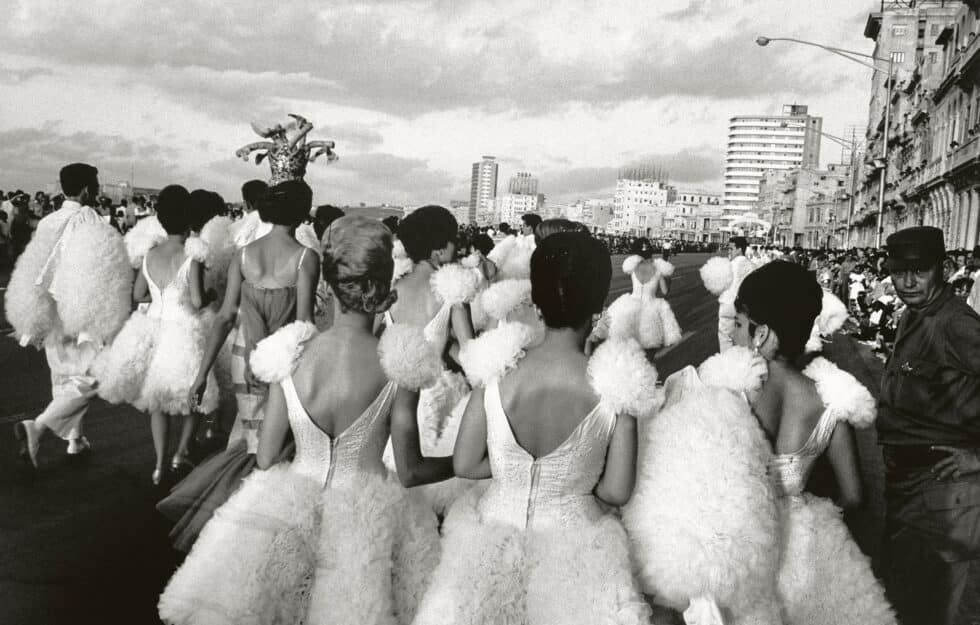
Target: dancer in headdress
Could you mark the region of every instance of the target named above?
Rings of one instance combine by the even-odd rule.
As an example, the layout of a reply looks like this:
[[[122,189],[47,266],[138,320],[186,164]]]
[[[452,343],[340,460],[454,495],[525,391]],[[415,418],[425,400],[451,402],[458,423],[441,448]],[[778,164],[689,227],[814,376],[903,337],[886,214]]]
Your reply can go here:
[[[258,454],[258,468],[205,527],[188,558],[171,579],[159,602],[162,620],[177,625],[205,624],[410,624],[440,551],[435,514],[411,498],[385,469],[381,456],[390,431],[402,483],[427,483],[452,476],[451,458],[426,458],[420,455],[417,422],[391,409],[398,392],[419,382],[419,354],[399,338],[397,328],[378,341],[372,334],[374,315],[383,312],[397,297],[391,287],[391,235],[380,222],[362,217],[343,217],[326,232],[322,271],[335,297],[335,324],[322,335],[308,322],[294,322],[258,344],[250,361],[256,375],[272,381]],[[289,431],[297,443],[294,461],[275,464]]]
[[[60,171],[60,182],[66,198],[60,208],[40,221],[34,236],[16,262],[5,296],[5,313],[21,345],[43,346],[51,372],[52,400],[36,419],[19,421],[13,428],[20,443],[20,455],[28,467],[37,468],[40,439],[49,430],[68,443],[67,453],[72,457],[87,451],[91,446],[84,435],[83,418],[96,391],[91,365],[102,348],[124,324],[130,312],[132,277],[121,236],[90,207],[99,195],[98,170],[84,163],[73,163]]]
[[[172,490],[172,494],[158,504],[158,510],[177,523],[171,535],[176,549],[189,550],[200,530],[216,509],[239,487],[242,478],[254,468],[258,437],[268,386],[253,376],[247,360],[256,343],[279,328],[296,320],[313,322],[316,285],[319,277],[317,255],[296,241],[293,235],[297,226],[308,216],[312,203],[312,191],[303,181],[292,180],[271,187],[258,206],[262,220],[274,226],[269,233],[242,248],[231,261],[225,297],[208,337],[202,363],[191,390],[193,399],[199,397],[206,379],[228,334],[237,326],[238,330],[232,352],[231,372],[239,412],[226,451],[206,460]]]
[[[490,481],[484,495],[472,490],[453,506],[443,526],[443,555],[419,610],[416,624],[537,623],[649,623],[650,611],[633,578],[627,537],[617,516],[608,509],[626,502],[632,492],[636,457],[635,410],[652,404],[657,375],[635,342],[610,342],[589,359],[582,353],[593,315],[600,311],[610,283],[609,256],[602,244],[583,233],[560,233],[543,240],[530,261],[533,298],[548,326],[542,343],[531,347],[521,324],[502,324],[464,347],[463,360],[468,373],[481,379],[464,414],[452,462],[458,475]]]
[[[180,436],[169,468],[175,471],[190,463],[188,446],[195,427],[196,412],[209,412],[218,406],[217,382],[210,376],[199,400],[192,403],[189,396],[196,371],[201,365],[208,319],[198,312],[205,306],[203,255],[194,256],[186,243],[191,229],[202,217],[194,217],[189,192],[182,186],[172,185],[163,189],[158,197],[156,218],[167,236],[143,255],[140,271],[133,288],[133,300],[140,303],[149,295],[150,303],[146,310],[137,310],[117,336],[110,347],[101,354],[94,368],[99,381],[99,394],[112,403],[127,402],[150,415],[156,461],[151,481],[156,485],[162,483],[169,444],[169,424],[171,415],[181,417]]]

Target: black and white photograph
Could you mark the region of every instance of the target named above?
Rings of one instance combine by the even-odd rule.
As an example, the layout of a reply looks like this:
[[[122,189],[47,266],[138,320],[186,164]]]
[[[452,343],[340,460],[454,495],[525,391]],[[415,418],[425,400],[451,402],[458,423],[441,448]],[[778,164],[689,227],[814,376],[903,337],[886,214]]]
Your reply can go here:
[[[253,0],[0,0],[0,625],[980,625],[980,0],[290,0],[278,4]]]

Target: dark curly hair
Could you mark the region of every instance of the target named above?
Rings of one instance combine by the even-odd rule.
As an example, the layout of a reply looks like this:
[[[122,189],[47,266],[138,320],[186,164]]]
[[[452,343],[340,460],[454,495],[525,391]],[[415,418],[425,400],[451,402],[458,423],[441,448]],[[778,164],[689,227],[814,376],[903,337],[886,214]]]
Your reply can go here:
[[[823,294],[821,288],[812,274],[799,264],[783,261],[773,261],[748,274],[741,283],[735,303],[736,310],[748,316],[752,324],[766,324],[779,338],[779,347],[777,353],[792,361],[799,359],[803,354],[815,320],[821,311]],[[749,328],[754,333],[754,326]]]
[[[418,208],[403,219],[399,224],[397,234],[399,239],[403,244],[409,257],[416,263],[429,259],[433,251],[440,250],[446,247],[449,243],[457,240],[459,230],[457,221],[450,211],[444,207],[433,205],[429,205]]]
[[[261,220],[273,224],[295,228],[309,217],[312,206],[313,193],[310,187],[303,180],[288,180],[269,188],[259,200],[257,207]]]
[[[200,231],[207,222],[224,211],[225,205],[223,198],[218,193],[202,189],[196,189],[190,193],[188,208],[188,224],[191,231]]]
[[[174,235],[186,233],[190,229],[189,214],[190,195],[186,188],[180,185],[167,185],[159,194],[156,207],[158,221],[167,233]]]
[[[387,310],[397,300],[397,293],[391,286],[394,265],[392,255],[392,234],[380,221],[362,216],[345,216],[334,221],[326,231],[323,243],[322,276],[330,286],[343,311],[352,311],[370,314],[379,314]]]
[[[560,232],[549,236],[538,245],[531,258],[532,300],[541,312],[546,325],[551,328],[580,327],[589,322],[593,314],[600,312],[609,290],[612,271],[610,257],[604,245],[585,232]]]

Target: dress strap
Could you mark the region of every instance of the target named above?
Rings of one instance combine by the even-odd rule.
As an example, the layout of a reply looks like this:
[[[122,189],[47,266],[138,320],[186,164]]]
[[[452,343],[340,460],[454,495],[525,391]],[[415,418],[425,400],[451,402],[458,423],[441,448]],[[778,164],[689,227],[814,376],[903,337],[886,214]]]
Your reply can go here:
[[[304,247],[299,257],[299,260],[297,266],[297,282],[299,277],[299,276],[306,253],[309,251],[309,248],[304,246]]]

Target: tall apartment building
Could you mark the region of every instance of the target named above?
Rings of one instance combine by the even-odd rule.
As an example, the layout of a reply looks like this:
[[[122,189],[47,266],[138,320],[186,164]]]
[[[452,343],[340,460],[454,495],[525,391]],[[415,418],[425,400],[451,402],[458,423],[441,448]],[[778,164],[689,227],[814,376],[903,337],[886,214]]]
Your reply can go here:
[[[508,223],[512,225],[517,225],[522,215],[529,213],[539,214],[543,211],[545,198],[543,194],[528,194],[506,193],[495,199],[495,221]]]
[[[863,35],[875,42],[873,56],[891,60],[892,72],[889,82],[886,70],[872,73],[864,165],[869,165],[883,156],[885,97],[891,93],[883,219],[881,243],[893,231],[918,224],[937,225],[947,233],[947,245],[969,247],[977,240],[976,219],[957,220],[959,206],[976,206],[976,200],[961,191],[977,179],[954,172],[962,161],[964,143],[976,136],[978,120],[976,63],[980,58],[976,34],[980,5],[977,1],[941,0],[886,0],[868,17]],[[851,245],[874,245],[877,239],[880,169],[868,166],[858,175],[855,211],[852,220]],[[878,61],[879,66],[887,70],[887,62]]]
[[[730,119],[725,172],[724,209],[731,213],[744,212],[753,209],[758,198],[759,182],[767,170],[787,170],[797,168],[817,168],[819,164],[822,118],[809,115],[807,105],[783,105],[782,115],[773,116],[757,115],[737,116]]]
[[[836,233],[838,229],[846,227],[846,210],[838,215],[839,209],[847,207],[847,194],[850,188],[850,167],[844,164],[830,164],[827,169],[797,168],[790,170],[771,170],[763,176],[760,186],[760,196],[755,209],[759,217],[772,223],[772,240],[779,245],[820,247],[829,233]],[[835,211],[814,210],[814,203],[835,207]]]
[[[622,167],[618,172],[614,203],[615,227],[624,232],[640,233],[646,229],[645,223],[649,221],[650,208],[663,207],[674,201],[677,189],[667,184],[667,174],[662,168],[653,166]]]
[[[468,222],[472,223],[481,222],[493,213],[495,200],[497,195],[497,186],[498,166],[494,156],[483,156],[481,161],[472,164],[471,187],[471,193],[469,207],[469,217]]]
[[[525,195],[537,195],[538,191],[538,180],[527,172],[518,172],[510,178],[508,192],[512,194]]]

